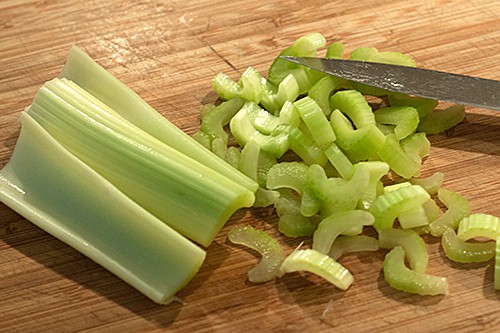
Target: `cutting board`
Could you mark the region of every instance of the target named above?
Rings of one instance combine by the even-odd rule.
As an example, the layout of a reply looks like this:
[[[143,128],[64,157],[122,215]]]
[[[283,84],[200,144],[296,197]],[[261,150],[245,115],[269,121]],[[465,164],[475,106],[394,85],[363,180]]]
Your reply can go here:
[[[0,166],[7,164],[19,133],[18,116],[44,82],[59,74],[72,44],[76,44],[189,135],[199,128],[199,109],[206,104],[216,102],[217,98],[210,85],[210,78],[223,71],[236,81],[249,65],[265,74],[274,57],[297,38],[309,32],[321,32],[329,42],[343,41],[347,53],[359,46],[372,46],[384,51],[399,51],[413,56],[419,66],[500,80],[500,2],[495,0],[455,1],[262,1],[37,1],[5,0],[0,2]],[[450,295],[433,297],[412,295],[394,290],[385,283],[380,269],[385,252],[353,254],[340,258],[341,263],[352,271],[355,281],[349,290],[343,292],[310,273],[294,273],[264,284],[250,284],[245,273],[258,262],[258,255],[227,242],[227,232],[236,225],[250,224],[275,236],[289,253],[301,240],[282,238],[276,231],[277,217],[271,208],[242,210],[232,217],[209,248],[206,261],[198,274],[179,295],[185,302],[161,306],[153,303],[128,285],[76,251],[39,229],[4,205],[0,205],[0,332],[312,332],[326,331],[343,332],[443,332],[500,331],[500,293],[493,288],[494,260],[483,264],[456,265],[445,258],[438,240],[430,238],[426,242],[430,256],[429,273],[448,277]],[[465,121],[447,133],[429,136],[432,146],[430,157],[424,162],[423,177],[438,171],[445,173],[444,187],[460,193],[470,201],[473,211],[500,215],[500,116],[497,112],[468,107]]]

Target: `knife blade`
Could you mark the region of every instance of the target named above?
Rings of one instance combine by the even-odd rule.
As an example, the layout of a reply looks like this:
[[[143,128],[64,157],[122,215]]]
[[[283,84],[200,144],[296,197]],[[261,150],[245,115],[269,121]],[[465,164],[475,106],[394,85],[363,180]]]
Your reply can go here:
[[[460,104],[496,110],[500,111],[500,81],[439,71],[413,67],[363,61],[306,57],[280,56],[285,60],[342,78],[391,91]]]

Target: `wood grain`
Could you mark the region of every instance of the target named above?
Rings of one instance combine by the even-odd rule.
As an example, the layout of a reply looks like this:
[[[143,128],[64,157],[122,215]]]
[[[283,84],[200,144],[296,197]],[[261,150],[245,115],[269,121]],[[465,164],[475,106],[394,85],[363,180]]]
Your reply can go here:
[[[59,74],[72,44],[77,44],[112,73],[128,85],[166,117],[191,135],[199,128],[198,112],[202,105],[216,100],[209,80],[221,70],[236,80],[249,65],[264,73],[277,53],[306,32],[322,32],[329,41],[344,41],[347,53],[358,46],[373,46],[382,50],[408,53],[423,67],[500,79],[500,4],[499,0],[359,1],[138,1],[68,1],[2,0],[0,6],[0,167],[8,161],[19,133],[18,114],[29,104],[40,85]],[[37,228],[4,205],[0,206],[0,331],[11,332],[256,332],[315,332],[324,331],[347,332],[433,332],[492,332],[500,330],[500,297],[493,287],[494,263],[467,265],[454,264],[446,260],[437,240],[427,239],[431,259],[429,272],[449,278],[450,294],[442,297],[421,297],[398,292],[386,285],[380,268],[384,253],[351,255],[340,259],[353,273],[356,281],[347,292],[338,290],[311,274],[292,274],[262,285],[252,285],[246,281],[246,271],[258,261],[254,254],[226,242],[227,233],[235,224],[250,223],[276,236],[276,217],[270,209],[253,209],[236,213],[208,250],[208,257],[200,272],[180,294],[187,304],[155,305],[126,284],[74,250]],[[468,108],[467,120],[446,134],[432,136],[431,156],[424,163],[424,176],[440,170],[445,173],[445,186],[469,198],[474,211],[500,215],[500,114],[488,110]],[[278,238],[289,252],[299,241]],[[321,320],[322,313],[328,307],[326,322]]]

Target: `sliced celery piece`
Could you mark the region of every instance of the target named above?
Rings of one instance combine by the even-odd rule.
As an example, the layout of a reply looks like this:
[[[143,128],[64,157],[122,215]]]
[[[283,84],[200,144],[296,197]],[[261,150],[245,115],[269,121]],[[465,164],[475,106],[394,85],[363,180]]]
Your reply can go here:
[[[405,256],[407,257],[410,268],[417,272],[423,273],[426,271],[428,262],[428,252],[424,241],[415,231],[409,230],[396,229],[390,228],[392,229],[384,229],[379,231],[379,247],[386,249],[391,249],[397,246],[401,246],[404,250]]]
[[[430,223],[427,214],[427,212],[423,204],[416,207],[407,211],[403,212],[398,216],[398,220],[401,228],[405,229],[409,229],[426,226]]]
[[[332,111],[337,109],[348,116],[355,126],[357,128],[361,128],[370,125],[375,125],[376,123],[374,114],[370,106],[363,95],[359,91],[353,90],[343,90],[335,93],[330,99],[330,107]]]
[[[365,187],[360,189],[360,197],[358,203],[358,208],[368,210],[376,199],[378,195],[382,194],[383,186],[381,179],[387,174],[390,168],[388,164],[384,162],[378,161],[367,161],[365,162],[359,162],[353,167],[354,173],[356,173],[356,169],[362,167],[367,168],[369,173],[369,178],[368,183]]]
[[[444,214],[429,224],[430,231],[433,236],[441,236],[448,226],[456,230],[461,220],[471,214],[471,208],[468,200],[461,195],[459,193],[442,188],[438,190],[438,198],[447,208]]]
[[[301,271],[307,271],[316,274],[342,290],[347,290],[353,282],[353,276],[346,268],[332,258],[325,254],[311,249],[304,249],[302,250],[296,250],[286,257],[281,267],[281,275],[292,272]]]
[[[258,252],[261,256],[259,263],[254,267],[248,271],[248,278],[250,282],[257,283],[261,283],[269,281],[273,279],[279,275],[281,265],[286,257],[282,247],[275,239],[265,232],[254,228],[250,226],[237,226],[229,231],[228,238],[232,243],[246,246]]]
[[[308,92],[308,97],[316,101],[322,110],[324,114],[328,116],[333,110],[330,109],[330,98],[332,93],[337,89],[348,86],[347,81],[343,79],[330,75],[326,75],[318,81],[311,88]]]
[[[274,203],[277,215],[279,216],[278,229],[281,233],[289,237],[294,237],[311,236],[318,225],[312,221],[312,218],[309,218],[301,214],[301,201],[299,197],[290,191],[282,190],[281,195]]]
[[[189,281],[198,270],[205,257],[205,252],[148,212],[125,195],[109,182],[63,147],[27,114],[23,112],[20,119],[22,125],[21,132],[10,161],[0,172],[0,200],[5,204],[33,223],[74,248],[104,267],[137,289],[157,303],[168,303],[174,299],[174,295]]]
[[[442,110],[434,110],[433,112],[421,119],[417,130],[420,132],[424,132],[428,134],[437,134],[445,131],[455,126],[464,120],[465,116],[465,107],[462,105],[454,105]]]
[[[316,144],[320,146],[328,144],[336,140],[334,132],[321,108],[314,99],[307,96],[293,102],[302,120],[309,129]]]
[[[446,278],[435,276],[409,269],[405,264],[405,252],[401,246],[396,246],[385,257],[383,265],[384,278],[391,287],[401,291],[423,295],[433,295],[448,294],[448,283]]]
[[[415,132],[417,128],[419,122],[419,118],[418,113],[416,109],[410,106],[400,106],[396,107],[387,107],[381,108],[375,111],[374,112],[376,122],[387,125],[395,125],[394,129],[394,133],[399,141],[400,140]]]
[[[429,177],[421,178],[414,177],[409,180],[411,184],[418,185],[422,186],[428,193],[432,195],[437,194],[438,191],[441,187],[444,180],[444,174],[441,172],[436,172]]]
[[[419,166],[422,162],[422,159],[428,156],[430,152],[430,143],[427,138],[425,133],[421,132],[422,133],[414,133],[405,138],[400,141],[400,145],[402,149],[406,154],[408,156],[415,161]]]
[[[384,143],[378,152],[380,159],[389,164],[392,170],[399,175],[407,179],[418,176],[420,173],[420,163],[416,161],[409,155],[404,151],[396,137],[394,133],[387,135]]]
[[[38,91],[28,112],[44,129],[68,150],[111,182],[123,192],[163,221],[189,238],[207,247],[223,225],[238,208],[251,206],[254,200],[254,193],[221,174],[158,140],[109,110],[105,106],[89,103],[85,97],[63,80],[55,79],[44,84]],[[192,209],[195,202],[197,210]]]
[[[294,190],[300,194],[302,194],[306,183],[306,176],[308,167],[305,163],[301,162],[293,161],[295,162],[283,162],[273,165],[269,170],[267,176],[267,180],[266,187],[269,189],[290,188]]]
[[[374,226],[377,231],[392,228],[395,219],[402,213],[412,209],[421,205],[430,199],[430,195],[421,187],[417,185],[411,185],[407,186],[403,186],[391,191],[386,192],[378,197],[373,203],[369,211],[374,215],[375,219]]]
[[[459,238],[464,241],[479,237],[484,238],[495,240],[500,236],[500,218],[489,214],[479,213],[475,213],[463,218],[459,224],[457,233]]]
[[[244,99],[259,104],[263,93],[262,90],[262,76],[256,70],[249,66],[242,75],[238,83],[235,82],[224,73],[218,73],[212,80],[212,86],[214,90],[222,99],[227,100],[238,98]]]
[[[328,254],[331,257],[336,260],[346,253],[371,251],[375,251],[379,250],[379,243],[377,239],[366,235],[346,236],[341,235],[336,238]]]
[[[257,184],[226,163],[222,163],[219,158],[165,118],[128,87],[108,72],[83,51],[74,45],[70,51],[66,64],[59,76],[71,80],[133,124],[166,144],[199,162],[230,178],[239,184],[253,191],[257,189]]]
[[[334,42],[329,45],[328,45],[325,57],[328,58],[336,58],[341,59],[343,56],[344,50],[345,48],[343,43],[338,41],[339,42]]]
[[[458,262],[465,263],[482,262],[487,261],[495,257],[496,246],[495,242],[467,242],[460,239],[452,228],[447,228],[443,234],[441,240],[441,244],[445,254],[449,259]]]
[[[322,166],[326,164],[328,161],[324,153],[324,148],[317,145],[312,138],[299,128],[292,126],[288,124],[282,124],[276,128],[275,132],[280,135],[286,136],[289,140],[290,151],[291,150],[299,156],[307,165],[318,164]]]
[[[368,226],[374,224],[374,217],[368,212],[360,210],[350,210],[350,211],[334,213],[322,220],[319,224],[313,236],[313,243],[312,247],[313,249],[322,253],[328,254],[336,238],[340,235],[353,230],[362,230],[362,226]]]
[[[240,99],[232,99],[222,103],[211,110],[205,113],[201,118],[201,130],[208,135],[209,135],[212,140],[216,138],[221,138],[227,146],[228,140],[228,133],[224,130],[224,126],[226,126],[234,115],[241,109],[245,101],[246,100]]]
[[[389,104],[392,106],[411,106],[415,108],[418,112],[419,118],[423,118],[432,112],[437,106],[439,102],[436,100],[429,99],[421,97],[411,96],[403,94],[395,93],[391,93],[388,95],[389,99]]]
[[[340,175],[343,178],[347,180],[351,178],[353,170],[353,164],[345,154],[338,146],[334,141],[325,148],[324,153],[327,157],[330,162],[334,167]]]

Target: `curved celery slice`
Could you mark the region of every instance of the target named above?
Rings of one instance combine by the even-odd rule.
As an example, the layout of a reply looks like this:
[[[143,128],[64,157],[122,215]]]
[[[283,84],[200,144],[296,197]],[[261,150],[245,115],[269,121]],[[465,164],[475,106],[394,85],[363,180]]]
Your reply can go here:
[[[308,92],[308,97],[316,101],[322,110],[324,114],[328,116],[333,110],[330,109],[330,97],[332,92],[337,89],[348,85],[346,80],[330,75],[326,75],[318,81],[311,88]]]
[[[114,184],[120,190],[160,219],[186,236],[204,246],[208,246],[222,226],[238,208],[251,206],[254,200],[254,193],[234,181],[163,143],[101,105],[89,103],[73,88],[60,79],[55,79],[44,84],[37,93],[28,113],[52,136],[69,151]],[[192,210],[195,201],[199,210]]]
[[[340,289],[347,290],[353,281],[353,276],[346,268],[332,258],[325,254],[311,249],[306,249],[302,250],[296,250],[286,257],[281,267],[281,275],[292,272],[301,271],[307,271],[315,274],[323,278]]]
[[[373,251],[377,251],[379,248],[379,243],[377,239],[369,236],[363,235],[357,235],[355,236],[340,236],[336,238],[328,254],[331,257],[336,260],[346,253],[358,252]]]
[[[445,254],[449,259],[458,262],[465,263],[482,262],[487,261],[495,257],[495,252],[496,246],[495,242],[478,242],[474,243],[461,240],[452,228],[447,228],[443,234],[441,240],[441,244]]]
[[[430,275],[410,269],[405,265],[405,252],[401,246],[396,246],[385,257],[383,265],[384,278],[390,286],[398,290],[421,295],[431,295],[448,294],[448,283],[446,279],[447,278]]]
[[[324,153],[330,162],[334,167],[340,175],[343,178],[347,180],[351,178],[353,170],[353,164],[345,154],[338,146],[334,141],[325,148]]]
[[[343,90],[335,93],[330,99],[330,107],[332,111],[337,109],[348,116],[357,129],[362,128],[368,125],[375,125],[376,123],[374,114],[370,106],[363,95],[359,91],[353,90]]]
[[[212,80],[212,86],[214,90],[222,99],[227,100],[239,98],[251,101],[258,104],[261,100],[262,94],[262,76],[256,70],[249,66],[242,75],[238,83],[235,82],[224,73],[218,73]]]
[[[471,211],[471,208],[468,200],[458,193],[442,188],[438,190],[438,198],[447,208],[444,214],[429,224],[430,231],[433,236],[441,236],[445,230],[449,227],[456,229],[462,219],[470,215]]]
[[[435,172],[435,173],[428,177],[422,178],[418,178],[414,177],[409,180],[411,184],[418,185],[422,186],[428,193],[432,195],[436,194],[441,187],[444,180],[444,174],[440,172]]]
[[[284,252],[280,244],[266,232],[247,226],[240,226],[232,228],[227,237],[233,243],[243,245],[255,250],[261,255],[261,259],[257,265],[248,271],[248,278],[250,282],[257,283],[261,283],[269,281],[277,277],[280,272],[281,265],[285,258]]]
[[[133,124],[154,137],[184,154],[231,179],[252,191],[256,190],[258,185],[226,163],[222,163],[218,157],[201,145],[155,110],[128,87],[95,62],[89,55],[77,47],[73,46],[60,76],[71,80]]]
[[[274,204],[276,212],[279,217],[278,226],[278,230],[283,234],[289,237],[299,237],[312,235],[317,226],[317,224],[312,221],[312,218],[305,217],[301,212],[301,199],[295,195],[290,191],[283,190],[280,197],[276,200]]]
[[[394,133],[399,141],[400,140],[415,132],[417,128],[419,122],[419,118],[418,113],[416,109],[410,106],[401,106],[397,107],[393,106],[394,107],[387,107],[381,108],[375,111],[374,112],[376,122],[387,125],[395,125],[394,129]]]
[[[327,254],[330,252],[332,245],[337,237],[340,235],[353,230],[362,230],[363,226],[373,225],[374,218],[369,212],[358,210],[351,210],[344,212],[334,213],[322,220],[319,224],[313,236],[313,243],[312,248],[317,251]]]
[[[492,215],[481,213],[475,213],[463,218],[459,223],[457,235],[461,240],[466,241],[477,237],[486,238],[490,239],[495,240],[500,236],[500,218]]]
[[[435,110],[431,113],[421,119],[417,130],[420,132],[424,132],[428,134],[437,134],[445,131],[455,126],[461,122],[465,117],[465,107],[462,105],[455,105],[443,110]]]
[[[355,174],[357,168],[367,168],[369,173],[369,178],[368,183],[365,187],[360,189],[360,197],[358,203],[358,207],[362,209],[368,210],[371,206],[377,197],[380,193],[383,186],[381,181],[382,177],[386,175],[390,169],[388,164],[384,162],[378,161],[368,161],[364,162],[360,162],[355,165],[353,171]]]
[[[398,216],[398,220],[401,228],[405,229],[409,229],[426,226],[429,224],[429,221],[426,209],[425,210],[424,205],[420,205],[416,207],[407,211],[403,212]],[[428,199],[431,200],[433,199]]]
[[[359,129],[353,129],[349,120],[338,110],[334,110],[331,115],[330,122],[337,139],[335,142],[345,153],[349,157],[351,161],[356,162],[369,159],[376,155],[376,154],[384,144],[385,140],[385,136],[376,125],[366,125]]]
[[[420,164],[411,157],[404,151],[396,137],[395,134],[388,134],[386,138],[384,143],[378,152],[380,159],[389,164],[392,170],[402,177],[407,179],[418,176],[420,173]]]
[[[400,145],[402,149],[406,154],[408,156],[415,161],[419,166],[422,162],[423,158],[429,155],[430,151],[430,143],[426,136],[426,134],[422,132],[423,133],[414,133],[408,136],[400,141]]]
[[[322,205],[322,201],[315,195],[314,190],[307,186],[306,186],[303,191],[301,196],[300,211],[302,215],[307,217],[311,217],[317,214],[321,211]]]
[[[317,145],[314,141],[310,136],[300,129],[291,125],[287,124],[282,124],[276,128],[275,133],[278,135],[283,135],[289,139],[290,150],[294,152],[308,165],[317,164],[321,165],[325,165],[328,161],[324,153],[324,148]]]
[[[379,196],[373,203],[369,211],[374,215],[375,219],[374,226],[377,231],[392,228],[395,219],[402,213],[412,209],[421,205],[430,199],[430,195],[421,187],[417,185],[412,185],[408,186],[403,186],[391,191],[385,193]]]
[[[424,273],[426,270],[428,262],[428,254],[427,249],[423,240],[416,232],[411,230],[394,229],[384,229],[379,231],[379,247],[386,249],[391,249],[397,246],[401,246],[403,248],[409,264],[410,268],[417,272]]]
[[[71,246],[110,271],[137,289],[157,303],[169,303],[177,292],[186,284],[198,270],[205,257],[205,252],[148,212],[122,193],[112,184],[66,150],[27,114],[23,112],[20,119],[22,125],[21,132],[10,161],[0,172],[0,197],[1,201],[36,225]]]
[[[423,118],[432,112],[437,106],[439,101],[421,97],[407,95],[398,93],[391,93],[388,95],[389,99],[389,104],[392,106],[410,106],[414,107],[417,111],[419,118]]]
[[[234,116],[242,107],[245,101],[242,99],[232,99],[222,103],[211,110],[205,113],[201,118],[201,130],[205,133],[209,135],[212,139],[221,138],[227,146],[228,140],[228,135],[224,128]]]
[[[269,189],[290,188],[301,194],[303,193],[304,187],[306,183],[306,176],[308,167],[305,163],[296,161],[294,162],[283,162],[273,165],[269,170],[267,177],[266,187]]]
[[[293,102],[302,120],[311,132],[311,134],[317,145],[325,145],[335,141],[336,138],[334,132],[321,108],[314,99],[307,96]]]

